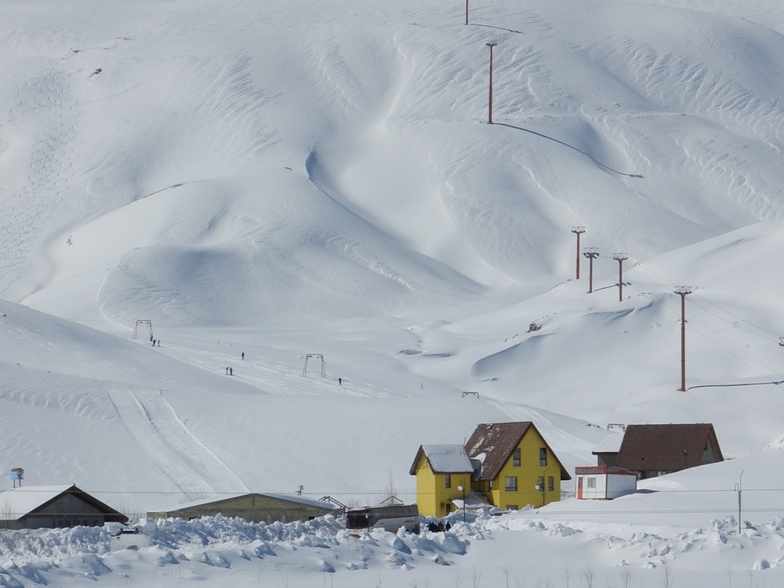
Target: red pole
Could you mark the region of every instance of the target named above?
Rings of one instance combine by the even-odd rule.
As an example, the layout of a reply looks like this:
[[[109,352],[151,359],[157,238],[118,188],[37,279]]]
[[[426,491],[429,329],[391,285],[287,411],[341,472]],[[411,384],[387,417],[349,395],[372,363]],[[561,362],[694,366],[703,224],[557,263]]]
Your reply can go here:
[[[488,124],[493,124],[492,115],[493,93],[493,47],[497,45],[496,41],[492,41],[485,44],[490,48],[489,80],[488,117]]]
[[[593,292],[592,284],[593,278],[593,263],[594,259],[598,257],[599,253],[596,247],[589,247],[585,248],[584,255],[585,257],[589,258],[589,287],[588,294]]]
[[[691,293],[691,288],[684,286],[676,288],[676,292],[681,298],[681,384],[680,391],[686,391],[685,372],[686,367],[685,350],[685,327],[686,323],[685,314],[685,296]]]
[[[580,236],[586,229],[582,226],[574,226],[570,229],[572,233],[576,234],[577,239],[576,252],[576,280],[580,280]]]

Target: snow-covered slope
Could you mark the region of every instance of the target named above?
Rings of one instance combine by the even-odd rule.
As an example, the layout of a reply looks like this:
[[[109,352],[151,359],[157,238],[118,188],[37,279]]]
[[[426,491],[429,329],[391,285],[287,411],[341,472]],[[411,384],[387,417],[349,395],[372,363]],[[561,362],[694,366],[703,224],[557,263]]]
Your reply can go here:
[[[245,490],[335,495],[362,504],[388,495],[414,496],[408,468],[420,443],[461,443],[479,422],[533,419],[569,469],[588,462],[608,423],[713,422],[725,455],[740,459],[676,481],[692,490],[731,485],[743,463],[749,484],[781,490],[774,471],[781,451],[763,448],[783,433],[781,307],[784,204],[783,7],[770,0],[575,1],[520,4],[505,0],[472,0],[469,27],[460,4],[419,1],[155,2],[11,0],[0,23],[0,203],[0,470],[24,466],[31,484],[75,483],[127,511],[138,512],[177,500]],[[687,392],[679,392],[680,301],[673,288],[691,285],[687,299]],[[581,245],[599,248],[590,295],[586,259],[576,281],[574,225],[586,226]],[[487,124],[488,47],[494,41],[494,124]],[[151,320],[159,347],[131,335],[137,320]],[[626,502],[642,516],[658,498],[641,494]],[[625,252],[623,301],[618,300],[616,252]],[[306,354],[324,354],[326,378],[316,357],[303,377]],[[562,504],[564,517],[579,507],[601,519],[601,509]]]

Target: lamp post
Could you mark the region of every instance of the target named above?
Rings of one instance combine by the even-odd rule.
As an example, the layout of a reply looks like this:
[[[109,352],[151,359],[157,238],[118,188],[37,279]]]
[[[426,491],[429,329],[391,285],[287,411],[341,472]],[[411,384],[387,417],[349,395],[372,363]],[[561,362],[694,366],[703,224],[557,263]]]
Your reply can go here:
[[[465,493],[465,489],[461,484],[458,488],[458,489],[461,493],[462,497],[463,515],[463,521],[465,524],[466,520],[466,512]]]
[[[739,535],[741,534],[742,506],[742,476],[745,471],[744,469],[740,474],[739,479],[739,484],[735,484],[735,490],[738,494],[738,531]]]
[[[545,506],[546,502],[546,475],[550,468],[548,466],[544,471],[541,477],[541,483],[536,485],[536,489],[542,492],[542,506]]]

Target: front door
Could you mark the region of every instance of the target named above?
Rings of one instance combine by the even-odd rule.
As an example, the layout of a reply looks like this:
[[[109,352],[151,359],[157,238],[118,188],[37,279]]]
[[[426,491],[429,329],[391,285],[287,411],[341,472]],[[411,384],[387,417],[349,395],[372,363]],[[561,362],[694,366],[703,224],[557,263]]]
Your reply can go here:
[[[582,476],[578,476],[577,483],[578,481],[577,496],[578,500],[583,498],[583,478]]]

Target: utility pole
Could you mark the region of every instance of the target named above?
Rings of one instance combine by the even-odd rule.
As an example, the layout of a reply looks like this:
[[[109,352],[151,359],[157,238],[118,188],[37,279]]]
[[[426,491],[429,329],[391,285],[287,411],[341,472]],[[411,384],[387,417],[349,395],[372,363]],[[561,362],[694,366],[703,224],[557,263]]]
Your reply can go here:
[[[626,253],[613,253],[613,259],[619,261],[619,303],[623,300],[622,292],[623,288],[623,261],[629,258]]]
[[[581,234],[585,232],[585,226],[571,226],[571,232],[575,234],[577,238],[576,253],[576,280],[580,280],[580,238]]]
[[[489,73],[489,86],[488,109],[488,124],[493,124],[492,116],[493,94],[493,48],[497,45],[497,41],[490,41],[485,44],[490,48]]]
[[[465,7],[465,25],[468,25],[469,23],[469,0],[466,0]]]
[[[593,284],[593,263],[594,259],[599,257],[598,247],[585,247],[583,255],[589,259],[589,287],[588,294],[593,292],[592,282]]]
[[[675,293],[681,297],[681,384],[680,391],[686,391],[685,376],[686,359],[685,358],[685,327],[686,323],[685,314],[685,297],[692,292],[691,287],[687,286],[680,286],[675,288]]]

